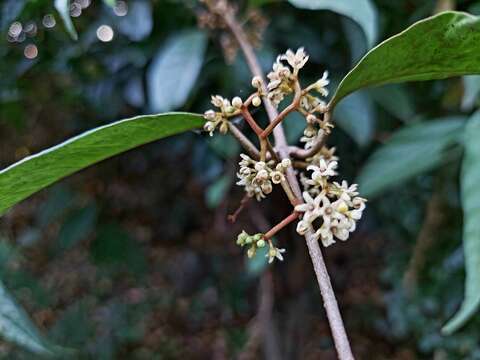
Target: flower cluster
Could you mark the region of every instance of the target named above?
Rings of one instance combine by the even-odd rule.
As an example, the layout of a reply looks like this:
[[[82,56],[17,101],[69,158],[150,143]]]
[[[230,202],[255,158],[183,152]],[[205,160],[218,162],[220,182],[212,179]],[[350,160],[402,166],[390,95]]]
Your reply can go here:
[[[345,241],[356,228],[356,223],[362,216],[366,200],[358,196],[357,184],[349,185],[345,180],[341,183],[328,181],[330,177],[337,175],[336,171],[338,164],[338,158],[333,155],[334,149],[323,148],[316,156],[310,159],[310,165],[306,169],[311,172],[309,177],[303,176],[302,181],[305,190],[303,194],[304,203],[296,206],[294,210],[303,213],[302,219],[297,223],[297,232],[302,235],[309,231],[314,232],[314,236],[321,241],[324,246],[328,246],[335,243],[335,238]],[[317,222],[320,226],[316,227]]]
[[[231,101],[219,95],[211,96],[211,103],[221,111],[207,110],[204,114],[204,116],[207,121],[204,125],[204,130],[208,132],[212,137],[216,128],[219,127],[219,129],[222,134],[226,134],[228,131],[228,120],[230,117],[238,115],[243,104],[243,103],[240,97],[234,97]]]
[[[291,165],[291,161],[289,159],[285,159],[276,165],[275,169],[272,168],[274,161],[265,162],[263,161],[256,161],[244,154],[240,154],[242,159],[239,163],[240,169],[237,175],[239,179],[236,185],[244,186],[246,194],[250,197],[255,197],[259,201],[260,201],[273,191],[273,184],[278,184],[285,180],[285,170]]]
[[[256,251],[260,248],[264,248],[268,243],[269,248],[267,253],[264,257],[268,258],[268,263],[272,263],[276,259],[283,261],[283,254],[286,250],[274,246],[271,240],[264,241],[264,234],[258,233],[254,235],[250,235],[244,231],[243,231],[238,235],[236,244],[242,247],[248,245],[247,256],[251,258],[256,255]]]

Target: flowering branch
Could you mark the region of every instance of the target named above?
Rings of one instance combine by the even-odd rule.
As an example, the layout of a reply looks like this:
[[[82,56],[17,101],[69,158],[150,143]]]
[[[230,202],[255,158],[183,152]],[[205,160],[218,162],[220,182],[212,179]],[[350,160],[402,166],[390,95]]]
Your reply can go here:
[[[220,132],[230,116],[241,113],[260,140],[260,157],[259,162],[241,153],[238,185],[243,186],[248,197],[255,197],[258,202],[271,193],[273,185],[281,184],[295,211],[265,234],[250,235],[243,231],[237,238],[237,245],[248,247],[247,256],[254,256],[258,248],[269,246],[267,255],[269,264],[276,259],[283,260],[284,249],[274,247],[271,237],[294,220],[301,218],[297,225],[297,232],[305,237],[323,299],[338,356],[341,360],[353,358],[349,343],[330,280],[319,245],[319,240],[325,246],[329,246],[338,240],[347,240],[350,233],[354,231],[365,207],[366,200],[358,196],[356,184],[349,186],[347,182],[330,182],[329,177],[336,176],[337,158],[334,154],[334,148],[328,149],[325,145],[325,140],[332,127],[329,106],[310,92],[315,91],[324,97],[328,95],[326,87],[329,83],[327,72],[316,82],[302,90],[298,77],[299,71],[309,59],[302,47],[295,53],[290,50],[277,58],[272,71],[268,74],[269,84],[265,83],[260,65],[242,27],[235,18],[235,11],[226,0],[204,0],[212,12],[222,19],[233,34],[244,54],[253,75],[252,85],[258,90],[243,103],[239,97],[233,99],[232,104],[226,99],[220,97],[212,98],[212,103],[220,108],[220,112],[208,111],[205,115],[207,122],[205,127],[211,134],[220,123]],[[306,120],[306,127],[301,141],[305,143],[305,149],[289,148],[281,122],[293,111],[297,111],[304,115]],[[260,106],[261,102],[259,95],[263,97],[263,103],[270,119],[270,123],[265,130],[261,129],[248,111],[248,105]],[[309,174],[301,173],[300,177],[304,190],[303,195],[290,159],[290,154],[303,161]],[[278,115],[277,108],[287,95],[294,93],[293,102]],[[270,133],[274,134],[275,144],[274,149],[267,143]],[[322,224],[316,230],[313,225],[318,223],[317,218]],[[267,159],[267,147],[272,157]],[[277,153],[282,160],[272,158]],[[316,114],[323,115],[321,120]]]

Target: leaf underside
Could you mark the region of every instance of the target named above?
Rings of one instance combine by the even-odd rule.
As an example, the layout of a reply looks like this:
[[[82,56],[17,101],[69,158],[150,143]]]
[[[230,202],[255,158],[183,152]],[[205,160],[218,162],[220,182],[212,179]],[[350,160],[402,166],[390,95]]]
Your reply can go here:
[[[465,297],[460,309],[455,315],[443,328],[442,332],[448,335],[454,332],[466,323],[480,307],[480,186],[480,116],[480,111],[473,115],[466,126],[465,137],[465,153],[462,165],[461,184],[461,198],[464,215],[463,236],[463,242],[465,258],[466,277],[465,284]]]
[[[368,52],[340,83],[334,96],[331,101],[332,106],[336,105],[340,100],[358,89],[390,83],[439,79],[443,79],[455,76],[480,73],[480,18],[466,13],[450,11],[417,22],[402,32],[386,40]]]

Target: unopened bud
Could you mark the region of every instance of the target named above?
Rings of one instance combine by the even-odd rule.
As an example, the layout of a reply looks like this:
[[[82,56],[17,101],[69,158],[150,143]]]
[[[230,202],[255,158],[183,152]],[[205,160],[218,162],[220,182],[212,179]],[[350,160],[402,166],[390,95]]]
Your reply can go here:
[[[215,111],[211,110],[209,110],[204,113],[204,115],[205,119],[210,120],[214,120],[216,113],[215,115]]]
[[[233,108],[234,107],[238,109],[242,107],[243,103],[240,97],[234,97],[232,101]]]
[[[259,96],[255,96],[252,100],[252,104],[256,107],[260,106],[262,102],[261,101],[260,97]]]
[[[281,163],[282,167],[287,168],[291,166],[291,164],[292,164],[290,159],[286,158],[282,159]]]
[[[258,89],[259,88],[262,86],[262,79],[258,76],[254,76],[256,77],[253,77],[252,81],[252,85],[253,87]]]
[[[312,123],[313,123],[317,120],[316,116],[315,116],[311,114],[309,114],[306,118],[307,122]]]
[[[257,241],[256,246],[259,248],[263,248],[266,244],[265,240],[261,239],[262,240]]]
[[[263,235],[262,233],[258,233],[254,235],[253,236],[254,241],[258,242],[259,240],[263,239]]]
[[[253,246],[249,248],[247,252],[247,254],[248,258],[252,258],[255,254],[256,252],[256,248]]]

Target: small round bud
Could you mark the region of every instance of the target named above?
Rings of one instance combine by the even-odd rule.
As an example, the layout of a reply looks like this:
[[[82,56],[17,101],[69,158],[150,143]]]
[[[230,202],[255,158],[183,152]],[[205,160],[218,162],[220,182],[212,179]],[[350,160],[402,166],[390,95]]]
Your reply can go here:
[[[226,106],[224,110],[225,110],[226,113],[231,114],[235,112],[235,108],[233,106],[229,105],[230,106]]]
[[[220,133],[225,134],[228,132],[228,124],[226,122],[222,122],[222,123],[219,130],[220,130]]]
[[[262,102],[259,96],[255,96],[252,100],[252,104],[256,107],[260,106]]]
[[[258,89],[259,88],[262,86],[262,79],[258,76],[254,76],[256,77],[253,77],[252,81],[252,85],[253,87]]]
[[[232,101],[233,108],[234,107],[238,109],[242,107],[243,103],[240,97],[234,97]]]
[[[262,233],[258,233],[254,235],[253,236],[254,241],[258,242],[258,241],[263,239],[263,235]]]
[[[260,170],[257,175],[256,177],[260,180],[264,180],[263,181],[268,179],[269,177],[267,170]]]
[[[282,159],[281,163],[282,167],[287,168],[291,166],[292,164],[290,159],[286,158],[284,159]]]
[[[247,254],[248,258],[252,258],[255,254],[256,252],[256,248],[253,246],[249,248],[247,252]]]
[[[216,115],[215,111],[211,110],[209,110],[204,113],[204,115],[205,119],[209,120],[213,120],[215,119],[215,115]]]
[[[317,120],[316,116],[312,115],[314,114],[308,114],[306,118],[307,122],[312,123],[313,123]]]
[[[257,241],[256,246],[259,248],[263,248],[266,244],[265,240],[261,239],[262,240]]]
[[[237,242],[236,240],[237,245],[239,245],[243,246],[245,244],[246,240],[249,236],[245,231],[242,231],[237,237]]]
[[[253,241],[253,237],[251,236],[247,236],[249,237],[245,238],[245,243],[247,244],[251,244]]]

